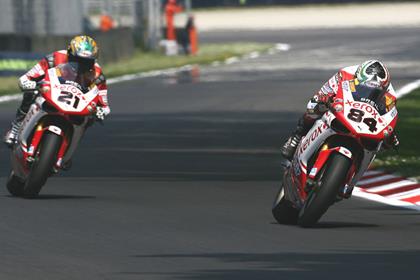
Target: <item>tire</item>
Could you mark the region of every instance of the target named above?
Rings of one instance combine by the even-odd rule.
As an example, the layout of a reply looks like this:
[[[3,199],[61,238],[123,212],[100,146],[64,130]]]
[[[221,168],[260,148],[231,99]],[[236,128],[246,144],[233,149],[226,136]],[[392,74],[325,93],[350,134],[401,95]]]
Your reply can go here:
[[[298,217],[298,210],[292,206],[292,203],[285,199],[284,193],[284,189],[283,185],[282,185],[276,196],[272,209],[272,213],[277,222],[281,224],[289,224],[294,225],[297,223]]]
[[[339,190],[345,184],[348,172],[351,166],[351,160],[340,153],[334,153],[328,160],[326,167],[319,180],[319,186],[310,192],[304,204],[299,213],[298,224],[303,227],[310,227],[316,224],[321,217],[335,201]]]
[[[7,181],[7,185],[6,185],[8,190],[11,195],[20,197],[24,195],[24,184],[21,179],[20,179],[16,176],[15,176],[13,171],[11,171]]]
[[[32,163],[31,171],[25,183],[24,188],[24,198],[35,198],[39,193],[42,187],[52,172],[53,167],[57,160],[57,156],[59,149],[61,145],[61,137],[55,134],[51,133],[47,131],[43,136],[40,145],[37,155],[33,164]]]

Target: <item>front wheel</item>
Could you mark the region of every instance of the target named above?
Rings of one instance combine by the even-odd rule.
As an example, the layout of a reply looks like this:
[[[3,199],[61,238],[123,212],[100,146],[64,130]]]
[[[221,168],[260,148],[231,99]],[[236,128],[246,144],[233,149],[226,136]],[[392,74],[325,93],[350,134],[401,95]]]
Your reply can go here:
[[[298,224],[303,227],[309,227],[314,225],[334,202],[341,187],[345,185],[348,172],[351,166],[351,160],[342,154],[335,153],[329,158],[323,173],[318,181],[318,185],[310,192],[304,204],[299,213]]]
[[[48,178],[51,174],[54,166],[57,160],[57,156],[59,149],[61,145],[61,137],[53,133],[47,131],[43,136],[40,145],[37,155],[33,164],[32,165],[30,173],[25,183],[24,188],[24,197],[29,198],[33,198],[37,196]]]
[[[6,185],[8,190],[11,195],[20,197],[24,195],[24,184],[21,179],[16,176],[13,171],[11,171],[8,178],[7,183]]]
[[[292,203],[285,199],[284,190],[284,186],[282,185],[279,190],[277,194],[274,202],[272,208],[272,213],[277,222],[281,224],[295,224],[297,223],[298,215],[298,210],[292,206]]]

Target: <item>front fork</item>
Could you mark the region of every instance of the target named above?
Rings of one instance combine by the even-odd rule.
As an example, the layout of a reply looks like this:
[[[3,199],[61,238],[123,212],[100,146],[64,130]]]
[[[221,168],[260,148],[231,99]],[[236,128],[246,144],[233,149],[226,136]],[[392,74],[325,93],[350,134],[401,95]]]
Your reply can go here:
[[[26,159],[28,163],[32,163],[34,160],[35,154],[41,141],[43,135],[48,131],[57,135],[62,138],[62,143],[57,156],[57,160],[55,166],[55,172],[62,167],[62,160],[66,151],[68,147],[68,142],[67,137],[65,137],[64,131],[59,127],[54,125],[50,125],[43,127],[41,122],[36,128],[35,132],[32,139],[31,144],[27,151],[27,159]]]
[[[339,153],[345,156],[354,162],[354,155],[350,150],[345,147],[339,146],[341,147],[328,148],[328,144],[324,144],[321,148],[321,150],[312,168],[309,173],[307,181],[305,188],[305,191],[308,192],[312,189],[316,187],[317,182],[316,177],[324,167],[327,161],[330,157],[332,153]],[[350,184],[345,184],[347,185],[343,186],[338,195],[342,198],[350,198],[354,186]],[[354,164],[352,164],[352,172],[350,174],[354,173]],[[351,178],[348,178],[349,182]]]

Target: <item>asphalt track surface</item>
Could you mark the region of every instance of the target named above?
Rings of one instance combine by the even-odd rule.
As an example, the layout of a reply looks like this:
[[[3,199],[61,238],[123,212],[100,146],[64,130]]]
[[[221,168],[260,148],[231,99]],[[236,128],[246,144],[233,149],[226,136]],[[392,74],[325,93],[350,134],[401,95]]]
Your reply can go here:
[[[324,30],[272,32],[211,33],[201,37],[203,42],[235,40],[290,43],[292,50],[220,67],[206,67],[190,72],[120,83],[111,86],[112,117],[102,126],[94,126],[86,136],[75,157],[72,170],[49,180],[38,199],[27,200],[10,197],[4,187],[0,191],[0,279],[297,279],[368,279],[417,278],[420,268],[420,213],[355,198],[332,207],[316,228],[308,229],[279,225],[272,219],[270,208],[281,179],[279,148],[305,107],[306,100],[335,70],[336,62],[354,64],[374,55],[389,62],[396,87],[419,77],[420,42],[419,29],[359,30],[347,29],[330,33]],[[0,125],[5,130],[17,103],[0,104]],[[0,147],[0,184],[4,186],[9,167],[7,149]],[[375,49],[366,49],[366,45],[374,45]]]

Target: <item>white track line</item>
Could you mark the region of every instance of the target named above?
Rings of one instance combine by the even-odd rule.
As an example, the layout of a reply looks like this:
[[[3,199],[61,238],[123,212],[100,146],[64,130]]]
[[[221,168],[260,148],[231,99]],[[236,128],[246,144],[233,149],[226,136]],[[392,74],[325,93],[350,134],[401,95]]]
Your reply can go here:
[[[400,98],[406,95],[419,88],[420,88],[420,79],[419,79],[405,85],[396,92],[396,94],[397,98]]]
[[[13,95],[8,95],[0,96],[0,103],[11,102],[9,101],[20,100],[22,98],[22,94],[11,94]]]
[[[107,82],[108,85],[145,78],[155,77],[163,75],[172,75],[184,71],[188,71],[192,69],[194,65],[186,65],[184,66],[164,69],[160,70],[156,70],[145,72],[140,72],[132,74],[128,74],[108,79]],[[223,64],[229,65],[241,61],[239,60],[253,59],[258,58],[261,54],[261,52],[255,51],[241,57],[232,57],[228,58],[223,62],[219,61],[215,61],[210,65],[215,66],[219,66]],[[271,54],[282,51],[288,51],[292,48],[289,44],[281,43],[277,43],[274,47],[270,48],[266,53]],[[22,93],[15,93],[17,94],[5,95],[0,97],[0,103],[3,103],[22,99]]]
[[[363,176],[366,177],[366,176],[375,175],[381,174],[385,175],[387,174],[382,171],[374,170],[369,170],[365,172]]]

